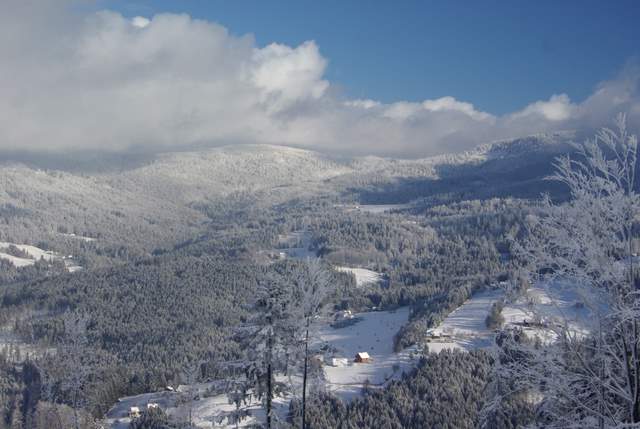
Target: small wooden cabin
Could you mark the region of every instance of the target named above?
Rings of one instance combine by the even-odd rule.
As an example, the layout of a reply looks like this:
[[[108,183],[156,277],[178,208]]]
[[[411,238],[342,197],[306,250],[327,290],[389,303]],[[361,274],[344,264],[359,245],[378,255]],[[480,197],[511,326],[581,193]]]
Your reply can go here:
[[[370,363],[373,361],[369,354],[366,352],[358,352],[355,357],[354,362],[359,363]]]

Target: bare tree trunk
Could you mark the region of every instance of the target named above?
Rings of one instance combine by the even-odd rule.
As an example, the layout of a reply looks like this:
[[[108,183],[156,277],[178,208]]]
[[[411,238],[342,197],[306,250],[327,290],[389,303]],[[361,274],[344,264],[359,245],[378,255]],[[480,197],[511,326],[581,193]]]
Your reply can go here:
[[[268,341],[267,347],[268,351],[267,360],[267,387],[266,410],[266,425],[267,429],[271,429],[272,417],[272,397],[273,393],[272,378],[272,362],[273,354],[272,356],[273,342],[273,334],[270,334]]]
[[[307,319],[307,323],[305,337],[305,348],[304,363],[303,382],[302,405],[302,429],[306,429],[306,393],[308,370],[308,352],[309,330],[309,322]]]
[[[74,421],[75,429],[80,429],[78,413],[78,406],[77,401],[78,391],[74,389],[73,400],[73,409]]]
[[[640,422],[640,397],[639,393],[640,385],[640,367],[639,362],[640,356],[638,356],[638,327],[637,322],[635,319],[633,322],[633,337],[634,341],[633,348],[633,357],[634,361],[633,364],[635,368],[633,392],[633,416],[632,418],[634,424]]]

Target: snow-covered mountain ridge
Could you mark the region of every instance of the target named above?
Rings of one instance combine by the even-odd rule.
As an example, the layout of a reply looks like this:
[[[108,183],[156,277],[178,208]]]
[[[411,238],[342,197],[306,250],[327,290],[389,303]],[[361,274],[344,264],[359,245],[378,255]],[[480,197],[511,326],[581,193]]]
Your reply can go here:
[[[143,236],[150,242],[167,239],[176,240],[192,236],[207,219],[195,206],[236,194],[249,194],[280,201],[307,195],[324,194],[339,195],[347,190],[417,178],[432,180],[459,178],[464,181],[470,167],[474,175],[501,174],[528,164],[534,159],[546,165],[557,155],[568,150],[574,133],[547,134],[483,145],[464,153],[443,155],[415,160],[392,159],[375,157],[343,158],[304,149],[265,145],[240,145],[189,152],[166,153],[140,165],[117,172],[82,173],[39,168],[8,161],[0,165],[0,213],[6,220],[0,227],[0,239],[16,242],[31,242],[44,234],[54,234],[62,227],[72,226],[76,234],[93,236],[97,225],[109,225],[107,230],[115,243],[132,235]]]

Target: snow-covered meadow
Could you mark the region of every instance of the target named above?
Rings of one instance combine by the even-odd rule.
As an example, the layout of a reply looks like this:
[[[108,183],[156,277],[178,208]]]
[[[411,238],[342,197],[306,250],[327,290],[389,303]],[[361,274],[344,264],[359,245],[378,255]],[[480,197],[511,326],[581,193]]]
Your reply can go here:
[[[523,294],[505,303],[502,313],[504,320],[503,329],[521,328],[530,337],[537,337],[544,343],[554,342],[557,328],[566,325],[574,335],[583,335],[590,330],[597,311],[606,309],[606,303],[599,300],[593,292],[572,282],[540,283],[530,288]],[[428,344],[429,351],[436,352],[446,349],[462,349],[467,350],[492,346],[494,332],[486,326],[485,321],[494,302],[506,298],[502,288],[478,293],[448,315],[442,323],[430,331],[431,338]]]
[[[80,270],[83,268],[75,263],[72,256],[64,256],[52,251],[48,251],[32,245],[9,243],[11,242],[0,242],[0,259],[4,259],[13,264],[16,268],[20,268],[33,265],[38,261],[43,260],[50,263],[59,260],[63,261],[68,272],[75,272]],[[13,247],[24,253],[24,257],[12,255],[8,253],[10,247]]]
[[[106,418],[109,429],[128,429],[130,424],[129,411],[132,407],[136,407],[141,411],[146,409],[148,404],[157,404],[168,415],[177,420],[186,421],[190,413],[194,427],[200,428],[231,428],[237,426],[230,423],[226,416],[235,410],[235,405],[231,404],[226,394],[208,394],[215,383],[201,383],[190,386],[179,386],[176,391],[165,391],[148,393],[122,398],[107,412]],[[239,423],[237,427],[250,427],[265,420],[265,414],[259,402],[254,398],[244,409],[250,411],[250,416]],[[274,410],[280,419],[285,419],[288,412],[290,397],[279,397],[274,399]],[[187,401],[189,395],[197,396],[198,400]]]
[[[323,370],[326,378],[325,388],[344,400],[349,400],[360,395],[365,384],[373,388],[382,387],[389,381],[400,377],[404,371],[410,371],[419,361],[419,355],[414,347],[395,354],[393,350],[393,338],[400,328],[407,323],[409,315],[409,307],[404,307],[396,310],[358,313],[353,316],[358,322],[344,328],[332,328],[328,319],[318,328],[316,347],[328,346],[325,355]],[[190,386],[180,386],[177,392],[156,392],[121,398],[107,413],[107,421],[111,429],[127,429],[130,422],[128,415],[129,407],[139,407],[142,411],[150,403],[156,403],[171,416],[184,418],[189,406],[180,404],[181,391],[189,389],[198,392],[199,399],[193,402],[191,410],[194,424],[200,428],[223,427],[234,427],[223,417],[233,411],[234,407],[225,394],[207,394],[215,383],[204,383]],[[244,408],[251,412],[251,417],[243,421],[239,426],[243,428],[264,420],[264,412],[255,400]],[[291,395],[274,399],[276,413],[282,418],[286,417]],[[290,383],[293,393],[299,396],[301,381],[298,377],[278,377],[280,381]],[[355,353],[367,351],[374,361],[370,363],[354,363]],[[331,357],[344,358],[347,364],[339,366],[331,366]]]
[[[0,242],[0,259],[6,259],[18,268],[33,265],[36,261],[43,260],[50,263],[59,260],[64,261],[67,271],[74,272],[81,270],[83,268],[75,263],[72,256],[64,256],[52,251],[48,251],[32,245],[21,244],[17,244],[6,242]],[[10,247],[14,247],[25,253],[26,257],[19,257],[6,253]]]
[[[311,258],[316,258],[317,256],[316,252],[310,249],[311,241],[311,233],[308,231],[295,231],[279,237],[280,244],[279,253],[285,257],[288,258],[303,260]]]
[[[380,283],[384,278],[384,274],[363,268],[354,268],[341,266],[337,266],[334,270],[341,272],[350,273],[354,275],[357,287],[361,287]]]
[[[363,204],[357,206],[357,210],[368,213],[373,214],[380,214],[392,212],[392,211],[406,209],[413,206],[410,204]]]
[[[327,324],[321,328],[318,335],[320,344],[327,344],[331,352],[326,355],[324,368],[327,389],[346,401],[360,394],[365,383],[373,387],[381,386],[391,379],[399,377],[403,371],[408,371],[416,365],[419,358],[415,348],[406,349],[398,353],[393,352],[393,345],[394,337],[401,327],[407,323],[409,315],[409,307],[403,307],[396,310],[358,313],[353,316],[359,321],[348,326],[340,328],[334,328]],[[371,363],[354,363],[355,354],[360,352],[366,352],[373,358]],[[348,365],[331,366],[331,358],[345,358]]]
[[[446,349],[462,349],[467,350],[491,346],[494,333],[486,327],[485,320],[491,308],[492,304],[503,296],[503,292],[499,290],[492,290],[478,293],[448,315],[442,323],[430,331],[432,338],[428,344],[428,351],[437,353]]]

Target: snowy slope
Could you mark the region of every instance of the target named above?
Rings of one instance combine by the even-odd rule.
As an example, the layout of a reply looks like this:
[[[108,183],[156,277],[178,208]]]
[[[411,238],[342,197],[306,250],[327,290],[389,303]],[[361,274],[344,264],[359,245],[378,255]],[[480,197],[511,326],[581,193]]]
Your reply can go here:
[[[530,337],[536,336],[544,343],[555,342],[557,329],[566,326],[575,335],[583,335],[593,328],[593,324],[597,319],[594,314],[598,311],[606,311],[607,305],[593,291],[572,282],[552,282],[550,283],[540,283],[528,289],[524,294],[513,301],[505,304],[502,314],[505,320],[503,329],[521,328]],[[504,291],[497,289],[476,294],[447,316],[441,324],[429,332],[432,336],[441,338],[432,338],[428,344],[429,351],[436,352],[446,349],[462,349],[467,350],[492,346],[494,333],[486,327],[485,320],[493,303],[504,297]],[[539,326],[530,326],[539,322]]]
[[[365,286],[380,283],[383,279],[383,274],[368,269],[360,268],[355,268],[339,266],[334,268],[339,272],[352,273],[355,277],[357,287],[361,287]]]
[[[319,332],[320,342],[328,344],[333,351],[330,355],[325,357],[325,364],[324,368],[328,389],[343,399],[350,399],[360,394],[364,383],[368,381],[373,386],[380,386],[391,379],[397,377],[417,364],[418,357],[413,349],[408,349],[398,353],[393,352],[393,340],[395,335],[401,327],[407,323],[409,315],[409,307],[404,307],[394,311],[374,312],[359,313],[354,316],[361,320],[353,325],[336,329],[328,325],[324,326]],[[358,352],[368,352],[372,359],[373,363],[353,363],[354,357]],[[332,357],[347,359],[349,363],[345,366],[333,366],[329,364]]]
[[[23,244],[16,244],[8,242],[0,242],[0,259],[4,259],[9,261],[17,268],[34,265],[36,261],[42,260],[50,263],[57,260],[63,260],[68,271],[73,273],[82,269],[82,267],[78,265],[69,257],[64,257],[53,251],[46,251],[35,246]],[[17,257],[1,251],[10,247],[12,246],[28,254],[28,258]]]

